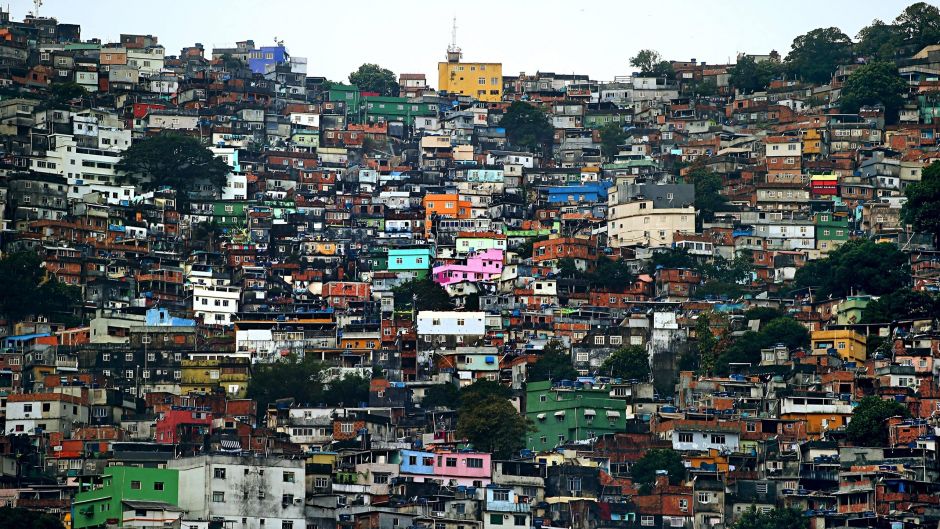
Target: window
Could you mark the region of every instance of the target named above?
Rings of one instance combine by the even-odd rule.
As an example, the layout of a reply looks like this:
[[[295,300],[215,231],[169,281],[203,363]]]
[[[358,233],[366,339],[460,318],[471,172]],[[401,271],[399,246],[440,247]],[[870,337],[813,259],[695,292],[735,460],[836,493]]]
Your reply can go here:
[[[293,529],[294,527],[294,523],[293,521],[284,520],[281,524],[281,529]]]
[[[721,434],[712,434],[711,437],[711,443],[714,444],[725,444],[726,440],[725,435]]]
[[[693,441],[693,434],[691,433],[679,433],[677,437],[678,437],[678,442],[681,443],[692,443]]]
[[[457,465],[457,458],[448,457],[445,462],[445,466],[448,467],[456,467]]]
[[[284,472],[283,475],[283,482],[288,483],[294,483],[295,481],[295,476],[294,472]]]
[[[699,492],[698,495],[698,502],[704,504],[708,504],[710,499],[708,493],[706,492]]]
[[[220,503],[224,502],[224,492],[220,491],[213,491],[212,496],[212,501],[216,503]]]
[[[134,490],[141,490],[141,482],[136,480],[132,480],[131,483],[131,489]]]
[[[155,481],[153,485],[153,489],[156,491],[163,491],[164,489],[164,482],[159,481]]]
[[[604,345],[605,343],[605,337],[603,336],[595,336],[594,340],[594,344],[597,345]]]
[[[579,352],[576,354],[576,358],[577,362],[588,362],[589,360],[589,354],[586,352]]]
[[[609,341],[610,345],[621,345],[622,343],[622,337],[620,336],[611,336]]]
[[[568,490],[572,492],[581,492],[581,477],[569,477],[567,482],[568,484]]]
[[[756,492],[759,494],[766,494],[768,491],[768,484],[765,482],[760,482],[756,483]]]
[[[483,468],[483,458],[467,458],[466,463],[468,468]]]
[[[373,473],[373,483],[378,484],[388,484],[390,475],[387,473]]]
[[[341,433],[349,434],[353,432],[353,423],[341,423]]]
[[[490,524],[493,525],[502,525],[503,515],[501,514],[491,514],[490,517]]]
[[[688,509],[688,500],[684,499],[680,499],[679,501],[679,505],[680,511],[687,511]]]
[[[523,526],[527,525],[527,516],[523,515],[514,515],[514,525],[517,526]]]
[[[654,524],[654,517],[652,516],[641,516],[641,526],[653,526]]]
[[[752,422],[748,422],[747,424],[746,422],[746,431],[749,432],[756,432],[756,423]]]
[[[294,500],[294,495],[292,494],[283,494],[282,497],[282,504],[292,504]]]
[[[222,467],[217,467],[215,468],[214,469],[214,478],[217,479],[222,479],[222,480],[226,479],[226,468]]]
[[[509,502],[509,490],[494,490],[493,495],[493,501],[504,502]]]

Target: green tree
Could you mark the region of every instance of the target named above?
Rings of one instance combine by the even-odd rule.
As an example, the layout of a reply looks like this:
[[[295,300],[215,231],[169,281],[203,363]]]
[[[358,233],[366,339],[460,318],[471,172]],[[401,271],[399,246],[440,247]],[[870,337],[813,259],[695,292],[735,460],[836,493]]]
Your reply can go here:
[[[670,248],[663,251],[656,251],[652,256],[647,266],[647,270],[649,274],[653,274],[659,268],[688,268],[693,269],[698,266],[697,262],[685,248]]]
[[[259,363],[252,366],[251,378],[248,389],[248,397],[257,401],[260,415],[266,413],[268,405],[279,399],[294,398],[296,403],[317,405],[323,401],[324,387],[322,380],[322,365],[314,359],[312,355],[300,359],[295,355],[291,355],[281,360],[266,364]]]
[[[745,55],[739,59],[735,65],[729,72],[729,81],[732,86],[744,93],[750,93],[765,90],[773,79],[779,76],[782,72],[782,67],[778,60],[765,60],[758,63],[753,56]]]
[[[940,162],[935,162],[923,169],[920,181],[909,184],[905,188],[906,201],[902,207],[902,218],[905,223],[912,225],[914,230],[931,234],[935,242],[940,241],[940,215],[936,214],[940,211]]]
[[[532,429],[526,418],[519,414],[509,401],[501,397],[491,396],[470,407],[462,407],[458,416],[457,435],[468,440],[476,450],[492,453],[494,458],[507,459],[516,454],[525,446],[525,436]]]
[[[551,380],[572,380],[578,377],[577,371],[573,368],[569,352],[565,346],[560,342],[556,340],[552,340],[546,345],[537,361],[528,367],[527,374],[527,382]]]
[[[426,392],[420,404],[423,409],[428,410],[438,408],[445,408],[455,410],[459,408],[460,400],[459,391],[456,385],[449,383],[432,385]]]
[[[626,261],[622,259],[614,259],[605,257],[601,257],[596,263],[594,271],[586,274],[586,278],[591,286],[596,289],[611,291],[619,291],[630,286],[634,282],[635,278]]]
[[[762,326],[758,332],[748,331],[720,348],[715,365],[715,371],[719,374],[727,374],[730,370],[730,365],[740,363],[758,364],[761,357],[761,350],[780,344],[790,349],[807,346],[809,342],[809,332],[805,327],[794,319],[789,317],[780,317],[771,320]]]
[[[870,25],[861,29],[857,36],[858,42],[855,47],[857,55],[878,60],[889,60],[896,57],[904,39],[901,30],[898,26],[875,19]]]
[[[694,185],[695,206],[699,213],[696,217],[696,221],[699,225],[703,222],[711,222],[716,212],[728,210],[728,201],[721,193],[724,186],[721,176],[716,173],[703,168],[697,168],[690,171],[685,177],[685,181]]]
[[[862,323],[887,323],[899,320],[921,318],[931,318],[940,313],[940,301],[934,296],[927,292],[913,290],[905,288],[881,296],[876,300],[871,300],[862,312]]]
[[[918,2],[907,7],[895,20],[895,25],[899,27],[901,33],[907,44],[913,47],[913,52],[920,51],[923,47],[940,42],[940,10],[935,6],[925,2]]]
[[[894,245],[886,243],[877,243],[867,240],[849,240],[825,258],[811,261],[798,270],[795,277],[795,283],[797,287],[813,289],[816,296],[823,299],[828,296],[839,297],[861,292],[873,295],[883,295],[894,291],[908,284],[910,277],[907,256]]]
[[[905,406],[894,400],[885,400],[876,396],[867,396],[860,401],[853,411],[852,418],[846,430],[847,439],[858,446],[879,447],[888,446],[889,438],[889,432],[887,421],[890,417],[899,416],[903,418],[910,418],[910,412]]]
[[[601,150],[606,159],[611,160],[619,151],[619,146],[625,142],[627,136],[623,129],[622,124],[614,122],[606,123],[600,130],[601,146]]]
[[[415,311],[430,310],[449,310],[453,309],[453,304],[446,290],[431,279],[427,277],[422,279],[413,279],[396,287],[393,292],[397,310],[409,309],[413,307]]]
[[[896,120],[897,113],[903,104],[902,94],[906,91],[907,85],[898,75],[898,71],[894,63],[884,62],[874,62],[860,67],[849,76],[842,89],[839,101],[841,112],[846,113],[857,113],[862,106],[880,104],[884,105],[886,119],[890,121]]]
[[[63,529],[64,526],[56,516],[20,508],[0,507],[0,529]]]
[[[610,354],[604,361],[599,373],[617,378],[632,380],[649,381],[651,373],[648,354],[644,347],[636,345],[631,345],[617,350]]]
[[[349,74],[349,80],[351,84],[356,85],[361,91],[376,92],[384,96],[398,96],[400,88],[395,75],[392,71],[384,68],[376,64],[366,63],[360,66],[357,70]]]
[[[324,391],[323,396],[323,400],[326,404],[331,405],[359,406],[363,402],[368,402],[369,398],[370,380],[361,376],[348,374],[341,378],[330,382]]]
[[[671,449],[651,449],[646,452],[643,457],[631,466],[630,470],[633,483],[640,486],[640,494],[648,494],[656,480],[657,471],[666,471],[670,485],[680,485],[686,477],[686,470],[682,458],[679,453]]]
[[[554,129],[544,111],[532,104],[516,101],[509,106],[499,122],[499,126],[505,128],[508,141],[514,146],[538,152],[548,152],[554,136]]]
[[[778,318],[785,317],[785,313],[775,308],[769,307],[754,307],[747,310],[744,314],[745,319],[749,321],[752,320],[758,320],[762,326],[769,322]]]
[[[43,268],[41,258],[33,252],[24,251],[5,254],[0,262],[0,313],[6,316],[10,326],[31,316],[45,316],[51,320],[71,325],[77,323],[73,312],[82,305],[81,289],[61,283]]]
[[[792,43],[790,52],[786,58],[787,67],[794,74],[806,81],[818,84],[829,82],[838,65],[851,61],[853,45],[851,39],[838,28],[834,27],[815,29],[803,35],[796,37]]]
[[[140,186],[147,190],[169,187],[182,193],[184,201],[186,195],[197,190],[201,184],[207,182],[218,191],[225,185],[231,169],[222,159],[217,157],[194,138],[175,134],[165,134],[146,138],[136,142],[124,152],[116,168],[122,175],[123,180]]]
[[[695,340],[693,346],[693,353],[698,360],[691,366],[684,366],[687,370],[696,368],[695,363],[700,372],[706,374],[710,374],[714,372],[716,359],[715,349],[717,344],[717,340],[711,329],[711,321],[718,316],[708,312],[704,312],[699,314],[695,321],[694,329],[695,335]]]
[[[731,526],[734,529],[804,529],[808,527],[807,521],[798,510],[790,508],[776,508],[766,513],[759,511],[752,507],[743,513],[739,520]]]
[[[466,409],[473,408],[489,398],[509,399],[512,395],[512,391],[507,387],[498,382],[485,379],[478,379],[473,383],[459,389],[460,409]]]
[[[81,100],[89,95],[84,87],[72,81],[67,82],[57,82],[50,85],[47,104],[50,108],[67,110],[71,108],[74,102],[81,104]]]
[[[657,51],[650,49],[642,49],[636,55],[630,59],[630,65],[639,69],[642,76],[649,76],[670,78],[674,76],[674,71],[671,65],[668,61],[664,61],[661,56]]]

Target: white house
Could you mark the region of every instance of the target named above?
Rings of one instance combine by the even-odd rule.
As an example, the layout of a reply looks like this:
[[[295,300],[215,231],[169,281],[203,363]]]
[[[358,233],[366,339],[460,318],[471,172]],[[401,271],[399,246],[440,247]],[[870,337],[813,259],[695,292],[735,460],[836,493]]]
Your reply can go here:
[[[304,513],[305,485],[305,463],[303,459],[288,459],[271,457],[212,454],[169,460],[166,467],[179,470],[179,507],[186,511],[182,527],[188,527],[187,521],[221,520],[223,525],[247,529],[302,529],[306,527]]]
[[[223,285],[198,285],[193,287],[193,309],[197,318],[201,318],[205,324],[214,325],[232,325],[232,317],[238,310],[241,291],[239,287]]]

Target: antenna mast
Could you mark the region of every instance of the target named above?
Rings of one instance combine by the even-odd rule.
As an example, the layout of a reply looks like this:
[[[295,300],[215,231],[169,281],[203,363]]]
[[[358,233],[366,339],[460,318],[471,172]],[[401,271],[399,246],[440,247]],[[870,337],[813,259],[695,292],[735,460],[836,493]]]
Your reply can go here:
[[[457,44],[456,36],[457,32],[456,15],[453,19],[452,30],[452,38],[451,43],[448,47],[447,52],[447,58],[448,62],[459,62],[462,57],[462,53],[460,48]]]
[[[34,17],[39,18],[39,10],[42,5],[42,0],[33,0],[34,6],[34,11],[33,13]]]

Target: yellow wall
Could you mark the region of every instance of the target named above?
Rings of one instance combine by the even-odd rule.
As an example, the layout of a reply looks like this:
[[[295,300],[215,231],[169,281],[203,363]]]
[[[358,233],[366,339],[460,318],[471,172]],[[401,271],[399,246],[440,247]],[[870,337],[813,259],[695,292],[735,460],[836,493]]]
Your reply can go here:
[[[847,361],[852,361],[863,362],[867,359],[866,340],[865,336],[850,330],[821,330],[819,331],[814,331],[811,336],[813,354],[825,354],[825,350],[820,348],[821,344],[832,343],[831,347],[835,349],[840,358]]]
[[[502,63],[492,63],[440,62],[439,67],[439,74],[438,89],[445,92],[469,96],[485,102],[497,102],[502,100]],[[484,84],[479,83],[480,78],[484,79]]]
[[[802,144],[803,154],[821,154],[821,143],[822,139],[821,135],[817,129],[809,129],[804,132],[802,139]]]

